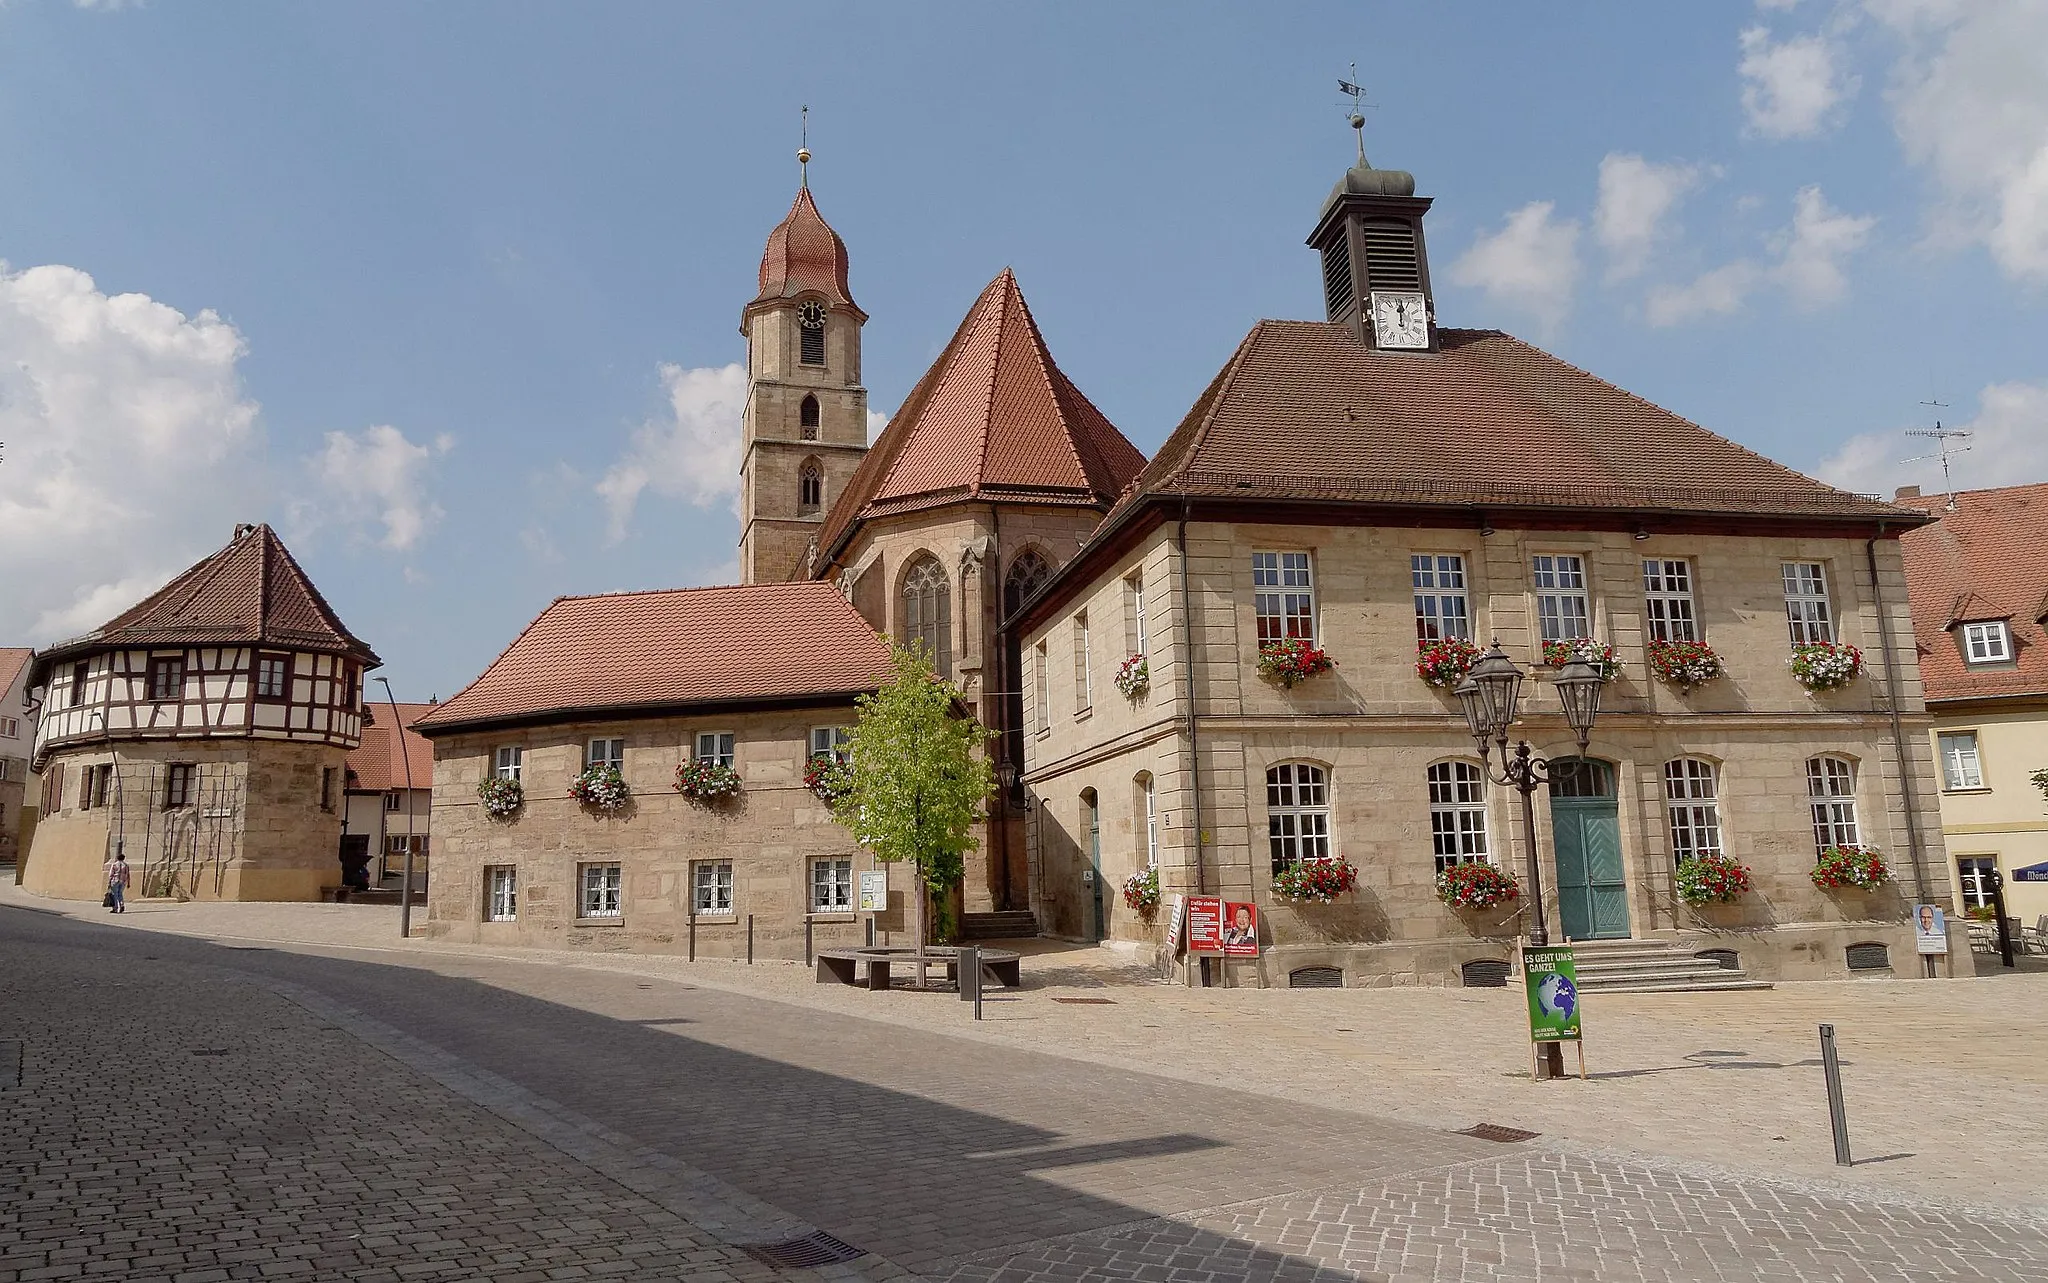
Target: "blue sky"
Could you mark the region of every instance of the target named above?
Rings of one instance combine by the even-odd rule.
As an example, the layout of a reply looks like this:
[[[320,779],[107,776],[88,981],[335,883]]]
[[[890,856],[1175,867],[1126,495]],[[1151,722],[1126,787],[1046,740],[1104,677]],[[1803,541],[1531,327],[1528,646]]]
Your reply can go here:
[[[7,0],[0,26],[0,642],[45,642],[92,627],[256,518],[276,523],[345,620],[383,654],[400,697],[447,696],[476,673],[554,594],[725,581],[734,575],[737,322],[767,233],[794,196],[798,106],[810,104],[816,199],[850,246],[873,408],[891,413],[989,278],[1012,265],[1063,368],[1142,449],[1155,448],[1255,319],[1320,315],[1317,263],[1301,242],[1352,151],[1334,83],[1354,58],[1371,97],[1367,144],[1375,163],[1417,173],[1444,324],[1505,328],[1752,447],[1861,491],[1940,479],[1902,430],[1938,416],[1979,429],[1959,473],[1967,485],[2048,479],[2048,217],[2048,6],[2029,0],[1875,0],[1744,5],[749,5],[472,3],[230,6]]]

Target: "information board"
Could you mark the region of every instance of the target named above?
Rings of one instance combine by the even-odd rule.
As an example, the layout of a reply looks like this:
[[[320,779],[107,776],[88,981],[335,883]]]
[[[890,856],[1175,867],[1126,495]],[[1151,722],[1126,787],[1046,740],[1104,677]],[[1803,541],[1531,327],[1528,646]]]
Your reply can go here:
[[[886,913],[888,895],[887,886],[888,876],[886,870],[864,871],[859,874],[859,892],[858,907],[860,912]]]
[[[1577,992],[1574,952],[1570,946],[1524,947],[1522,952],[1531,1038],[1538,1043],[1580,1040],[1581,1035],[1580,1011]]]

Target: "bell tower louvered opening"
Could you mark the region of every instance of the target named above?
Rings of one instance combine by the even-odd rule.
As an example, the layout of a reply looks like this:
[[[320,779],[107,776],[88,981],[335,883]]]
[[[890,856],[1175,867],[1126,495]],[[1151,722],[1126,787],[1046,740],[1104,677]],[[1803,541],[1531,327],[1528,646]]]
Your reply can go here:
[[[1433,201],[1415,195],[1414,176],[1404,171],[1377,169],[1363,162],[1346,172],[1326,201],[1308,244],[1320,253],[1327,320],[1344,326],[1360,341],[1377,350],[1419,352],[1437,350],[1435,318],[1423,220]]]
[[[1356,314],[1356,298],[1348,240],[1341,237],[1327,245],[1323,252],[1323,267],[1328,321],[1336,322],[1350,321]]]
[[[1362,229],[1365,244],[1368,288],[1374,291],[1404,290],[1420,292],[1424,287],[1419,248],[1414,224],[1405,220],[1377,218],[1363,220]]]

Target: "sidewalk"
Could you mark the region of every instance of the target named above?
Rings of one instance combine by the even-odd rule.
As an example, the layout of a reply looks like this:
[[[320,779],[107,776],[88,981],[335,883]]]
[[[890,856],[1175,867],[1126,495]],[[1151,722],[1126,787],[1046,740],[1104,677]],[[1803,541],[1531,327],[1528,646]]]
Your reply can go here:
[[[1588,995],[1586,1011],[1588,1082],[1532,1083],[1518,990],[1191,990],[1150,980],[1118,952],[1047,946],[1026,959],[1023,992],[990,994],[980,1025],[954,996],[822,987],[794,962],[686,962],[677,957],[471,947],[397,938],[398,910],[384,906],[136,903],[118,918],[88,903],[41,900],[4,886],[0,901],[122,926],[225,940],[381,951],[380,960],[444,971],[475,955],[656,977],[1064,1057],[1446,1129],[1490,1121],[1542,1133],[1545,1143],[1687,1163],[1814,1186],[2048,1215],[2048,977],[2036,972],[1961,980],[1804,983],[1759,992],[1709,995]],[[1834,1023],[1842,1053],[1855,1167],[1834,1166],[1815,1033],[1820,1021]]]

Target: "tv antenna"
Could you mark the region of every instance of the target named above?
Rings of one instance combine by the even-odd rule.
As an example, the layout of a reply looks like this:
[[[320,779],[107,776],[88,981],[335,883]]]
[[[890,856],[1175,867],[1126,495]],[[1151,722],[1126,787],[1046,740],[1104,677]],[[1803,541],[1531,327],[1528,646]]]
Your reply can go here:
[[[1951,470],[1951,455],[1969,451],[1972,447],[1968,444],[1951,446],[1952,442],[1967,442],[1975,435],[1971,430],[1946,429],[1937,417],[1932,428],[1906,430],[1905,436],[1930,439],[1934,444],[1934,452],[1902,461],[1908,463],[1938,460],[1942,469],[1947,512],[1957,511]],[[1947,403],[1931,400],[1919,404],[1934,408],[1948,408]]]
[[[1359,168],[1368,166],[1363,145],[1363,130],[1365,122],[1362,112],[1365,91],[1357,82],[1356,62],[1351,62],[1350,67],[1351,79],[1340,78],[1338,82],[1340,91],[1351,99],[1348,115],[1348,122],[1354,130],[1357,148]]]

